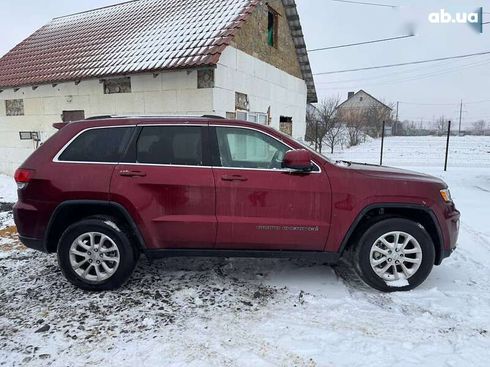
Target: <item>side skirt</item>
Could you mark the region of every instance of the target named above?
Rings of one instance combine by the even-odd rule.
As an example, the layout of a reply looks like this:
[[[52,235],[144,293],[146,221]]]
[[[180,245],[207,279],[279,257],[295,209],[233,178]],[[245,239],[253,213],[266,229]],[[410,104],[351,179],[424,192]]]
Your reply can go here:
[[[324,252],[300,251],[263,251],[241,250],[215,250],[169,249],[163,249],[161,250],[147,250],[143,253],[150,259],[159,259],[175,257],[209,257],[232,258],[281,258],[319,260],[331,264],[337,263],[340,258],[340,253]]]

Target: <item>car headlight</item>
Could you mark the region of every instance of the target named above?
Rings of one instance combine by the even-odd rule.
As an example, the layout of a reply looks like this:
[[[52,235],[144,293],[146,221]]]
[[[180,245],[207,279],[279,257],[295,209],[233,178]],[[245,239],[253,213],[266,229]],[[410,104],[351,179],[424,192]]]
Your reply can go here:
[[[443,199],[446,203],[451,203],[452,201],[452,199],[451,194],[449,189],[444,189],[439,191]]]

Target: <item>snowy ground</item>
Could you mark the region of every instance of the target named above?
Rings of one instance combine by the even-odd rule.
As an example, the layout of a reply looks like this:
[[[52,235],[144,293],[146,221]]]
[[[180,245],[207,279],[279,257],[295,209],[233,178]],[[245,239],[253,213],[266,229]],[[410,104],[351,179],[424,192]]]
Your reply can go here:
[[[345,264],[332,268],[319,263],[283,260],[172,259],[150,265],[143,259],[129,284],[121,291],[99,294],[84,293],[67,284],[57,267],[56,258],[24,249],[18,242],[13,228],[0,230],[0,295],[0,365],[37,366],[75,366],[96,365],[131,366],[135,363],[144,366],[404,366],[487,366],[490,355],[490,235],[488,220],[490,201],[490,138],[455,138],[449,173],[443,173],[438,146],[444,146],[443,138],[392,138],[387,140],[388,164],[424,171],[442,177],[449,183],[458,207],[464,215],[458,251],[433,272],[427,281],[415,291],[402,294],[382,294],[365,287]],[[337,154],[336,158],[376,162],[380,141],[373,141],[360,147]]]

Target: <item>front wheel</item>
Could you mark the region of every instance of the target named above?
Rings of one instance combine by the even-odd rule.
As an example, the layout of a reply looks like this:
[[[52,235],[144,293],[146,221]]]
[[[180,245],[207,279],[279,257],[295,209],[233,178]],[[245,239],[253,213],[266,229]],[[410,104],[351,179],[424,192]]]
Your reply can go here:
[[[125,232],[112,222],[102,219],[86,219],[72,225],[63,233],[58,246],[58,262],[65,277],[74,285],[85,290],[94,291],[113,290],[118,288],[126,282],[134,270],[138,257]]]
[[[392,218],[377,222],[369,228],[362,236],[354,254],[354,261],[359,275],[366,283],[374,288],[384,292],[407,291],[415,288],[425,281],[433,268],[435,257],[435,249],[432,239],[423,226],[413,221],[400,218]]]

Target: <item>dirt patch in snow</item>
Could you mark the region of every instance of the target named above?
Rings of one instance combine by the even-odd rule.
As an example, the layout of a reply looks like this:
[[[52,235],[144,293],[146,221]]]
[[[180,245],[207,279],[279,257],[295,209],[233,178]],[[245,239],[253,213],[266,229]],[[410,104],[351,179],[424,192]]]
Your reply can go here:
[[[256,275],[246,261],[227,261],[223,259],[169,259],[150,264],[148,260],[142,258],[128,284],[118,291],[101,293],[84,292],[74,287],[66,281],[57,265],[56,256],[36,252],[22,246],[16,238],[15,228],[11,227],[0,232],[0,236],[7,239],[0,247],[0,279],[0,350],[19,362],[49,365],[55,361],[60,350],[70,354],[71,345],[78,343],[93,345],[123,338],[128,342],[140,339],[150,339],[162,331],[177,332],[186,328],[186,322],[194,318],[209,319],[223,312],[251,315],[277,302],[286,291],[252,280]],[[56,343],[57,353],[45,345],[51,342]],[[251,278],[243,279],[243,272],[250,272]]]

